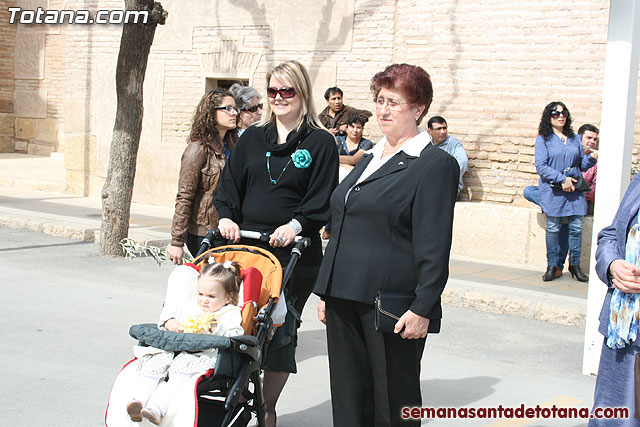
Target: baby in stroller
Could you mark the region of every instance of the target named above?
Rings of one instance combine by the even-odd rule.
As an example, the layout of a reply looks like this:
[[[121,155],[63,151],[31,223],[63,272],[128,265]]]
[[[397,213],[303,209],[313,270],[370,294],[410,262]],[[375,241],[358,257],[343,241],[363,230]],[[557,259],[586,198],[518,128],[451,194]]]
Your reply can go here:
[[[159,324],[170,331],[181,332],[200,333],[223,336],[238,336],[243,334],[241,307],[237,306],[241,279],[240,267],[237,263],[228,261],[223,264],[216,262],[211,255],[201,269],[197,284],[197,296],[177,307],[174,313],[168,313],[164,309]],[[138,360],[136,381],[133,391],[133,399],[125,406],[131,421],[141,422],[144,417],[154,424],[159,425],[167,411],[170,403],[181,386],[195,376],[200,376],[216,366],[217,349],[211,349],[194,353],[167,351],[153,347],[137,345],[133,351]],[[168,375],[168,381],[164,381]]]
[[[136,347],[136,357],[125,364],[117,375],[110,392],[105,417],[106,427],[133,427],[137,425],[151,425],[151,421],[165,427],[206,426],[246,426],[253,416],[261,427],[265,425],[264,395],[262,389],[261,368],[266,347],[276,328],[284,323],[287,312],[287,305],[282,293],[299,256],[309,242],[306,238],[300,240],[292,250],[292,257],[284,272],[277,258],[269,251],[255,246],[231,245],[202,250],[192,264],[184,264],[175,268],[169,275],[163,309],[158,324],[139,324],[130,326],[129,335],[138,341],[140,347]],[[227,274],[233,273],[235,290],[225,290],[217,325],[202,327],[202,319],[193,319],[184,327],[178,327],[185,333],[175,332],[176,325],[190,312],[183,305],[197,300],[200,287],[216,272]],[[182,385],[175,384],[178,389],[170,400],[167,412],[154,403],[156,393],[162,394],[169,383],[181,375],[172,371],[178,367],[178,357],[169,356],[169,365],[165,362],[151,375],[142,376],[138,369],[145,356],[172,352],[176,354],[198,354],[209,349],[214,349],[215,358],[182,378]],[[232,306],[235,301],[234,294],[238,296],[244,334],[238,324],[240,319],[227,322],[227,318],[237,318],[238,311]],[[261,233],[254,233],[246,238],[263,238]],[[238,270],[243,279],[238,293]],[[230,313],[222,315],[226,308],[234,308]],[[226,336],[211,335],[211,330]],[[212,310],[210,303],[205,311]],[[162,380],[168,374],[169,381]],[[207,241],[215,239],[212,234]],[[146,376],[155,377],[147,381]],[[189,333],[198,330],[202,333]],[[156,417],[150,411],[163,418]]]

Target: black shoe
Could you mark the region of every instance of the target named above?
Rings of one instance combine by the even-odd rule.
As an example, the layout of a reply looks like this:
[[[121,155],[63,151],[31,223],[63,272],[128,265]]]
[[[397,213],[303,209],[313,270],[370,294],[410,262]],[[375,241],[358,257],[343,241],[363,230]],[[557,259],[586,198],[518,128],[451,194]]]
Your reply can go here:
[[[573,278],[581,282],[588,282],[589,278],[580,268],[580,265],[570,265],[568,269],[571,274],[572,278]]]
[[[552,281],[555,277],[557,269],[557,267],[555,266],[548,266],[546,271],[544,275],[542,277],[543,281]]]

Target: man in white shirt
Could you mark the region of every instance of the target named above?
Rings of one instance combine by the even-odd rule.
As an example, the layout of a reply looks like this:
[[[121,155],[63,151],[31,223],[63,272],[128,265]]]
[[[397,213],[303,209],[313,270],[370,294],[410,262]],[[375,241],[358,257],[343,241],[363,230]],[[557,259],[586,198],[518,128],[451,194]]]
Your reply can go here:
[[[463,176],[468,168],[468,158],[461,141],[454,137],[448,135],[448,128],[446,120],[440,116],[433,116],[428,121],[428,128],[427,130],[431,137],[433,144],[447,152],[457,160],[460,168],[460,175],[458,187],[458,195],[463,187]]]

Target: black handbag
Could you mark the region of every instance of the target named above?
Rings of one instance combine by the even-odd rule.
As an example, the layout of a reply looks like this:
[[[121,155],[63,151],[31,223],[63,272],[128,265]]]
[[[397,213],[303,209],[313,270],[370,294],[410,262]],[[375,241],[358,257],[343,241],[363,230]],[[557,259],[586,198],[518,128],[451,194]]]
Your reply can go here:
[[[395,325],[401,316],[409,309],[415,298],[414,292],[403,292],[379,290],[375,299],[375,331],[381,333],[394,333],[394,329]]]
[[[577,180],[576,181],[573,185],[574,185],[574,190],[578,192],[586,192],[591,191],[591,188],[587,182],[582,175],[577,178],[571,177]],[[554,183],[550,186],[555,189],[559,189],[562,190],[562,183]]]
[[[591,191],[591,188],[587,182],[581,174],[578,178],[570,177],[577,180],[573,185],[574,187],[574,191],[579,192],[586,192]],[[573,164],[569,167],[566,168],[562,173],[565,174],[572,168],[580,163],[582,159],[578,159],[578,161]],[[562,183],[552,183],[551,186],[552,188],[562,190]]]

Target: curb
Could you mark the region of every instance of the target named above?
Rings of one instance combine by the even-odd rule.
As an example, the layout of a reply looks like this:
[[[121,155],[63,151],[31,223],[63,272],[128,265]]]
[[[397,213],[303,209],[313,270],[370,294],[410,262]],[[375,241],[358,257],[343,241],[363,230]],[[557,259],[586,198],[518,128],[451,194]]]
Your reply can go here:
[[[59,221],[45,221],[35,218],[31,219],[17,218],[6,213],[0,213],[0,227],[29,230],[56,237],[61,237],[95,243],[99,243],[100,239],[100,226],[94,227],[89,227],[84,224],[79,224],[71,222]],[[159,233],[147,232],[140,230],[136,230],[134,226],[130,226],[128,235],[139,244],[146,246],[153,246],[164,247],[170,244],[170,238],[161,237],[157,235]]]
[[[36,219],[20,219],[0,214],[0,227],[5,227],[9,228],[30,230],[57,237],[61,237],[92,242],[99,240],[99,229],[87,229],[74,224],[59,222],[49,222]]]
[[[586,326],[586,299],[569,296],[553,294],[536,290],[531,290],[483,283],[479,283],[450,278],[442,297],[443,304],[456,307],[469,308],[491,313],[522,317],[557,324],[571,326]]]
[[[48,192],[59,193],[64,194],[66,190],[66,184],[62,183],[48,182],[44,182],[33,179],[17,178],[4,178],[0,177],[0,186],[24,190]]]
[[[449,306],[474,309],[485,312],[533,319],[555,324],[574,326],[586,326],[586,299],[511,286],[491,284],[458,279],[450,277],[442,297],[442,304]],[[53,236],[98,243],[100,239],[100,224],[75,223],[52,217],[46,220],[41,217],[25,218],[25,211],[14,213],[6,210],[0,213],[0,227],[29,230]],[[146,246],[166,247],[171,240],[162,233],[142,229],[133,224],[129,230],[129,237]]]

